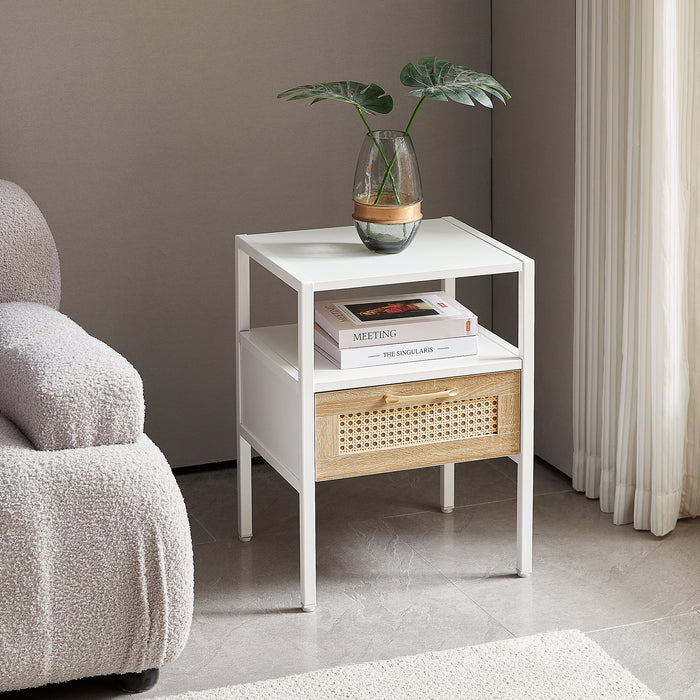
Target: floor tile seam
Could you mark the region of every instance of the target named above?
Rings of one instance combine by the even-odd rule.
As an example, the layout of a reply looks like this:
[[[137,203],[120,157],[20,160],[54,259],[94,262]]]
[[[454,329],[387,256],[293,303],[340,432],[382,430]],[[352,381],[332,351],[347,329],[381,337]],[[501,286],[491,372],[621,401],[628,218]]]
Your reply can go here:
[[[579,493],[570,488],[566,488],[559,490],[547,491],[534,494],[534,498],[545,496],[548,496],[569,493]]]
[[[574,496],[582,495],[581,493],[576,491],[571,488],[563,488],[565,489],[551,491],[539,492],[535,492],[533,498],[538,498],[549,497],[558,495],[567,494]],[[588,499],[591,500],[600,500],[598,499]]]
[[[432,563],[424,558],[420,553],[414,550],[419,557],[445,581],[465,599],[486,615],[490,624],[496,624],[502,629],[506,631],[510,638],[516,638],[514,632],[508,628],[506,624],[497,618],[473,598],[469,595],[441,570]],[[407,545],[412,548],[411,544]]]
[[[362,522],[370,520],[385,520],[408,517],[430,513],[441,513],[439,507],[434,506],[423,509],[405,513],[400,513],[353,519],[346,519],[345,523]],[[216,537],[204,524],[198,517],[190,515],[191,519],[195,520],[212,539],[207,542],[200,542],[196,545],[219,543],[235,542],[239,539],[235,533],[228,537]],[[517,503],[517,497],[507,498],[483,501],[475,503],[454,506],[454,511],[506,503]],[[533,495],[533,501],[539,498],[566,493],[575,493],[568,489],[567,490],[542,493]],[[286,527],[280,525],[265,531],[265,534],[273,534],[279,531],[287,531]]]
[[[464,597],[472,603],[488,617],[490,621],[496,624],[510,635],[510,638],[514,639],[518,637],[515,631],[510,628],[506,623],[506,622],[500,619],[490,612],[476,600],[470,596],[453,581],[447,577],[444,573],[440,572],[442,576],[448,580],[456,589],[462,593]]]
[[[517,495],[516,497],[506,498],[461,505],[455,505],[453,510],[464,510],[470,508],[474,508],[483,506],[492,505],[517,501]],[[405,517],[428,513],[440,512],[439,508],[434,507],[408,513],[402,513],[380,516],[381,519],[387,519]],[[542,493],[537,493],[533,495],[533,500],[554,495],[570,493],[577,493],[569,489],[565,489],[560,491],[554,491]]]
[[[515,639],[517,636],[513,630],[509,628],[507,624],[492,614],[479,603],[470,596],[467,595],[466,592],[462,591],[466,598],[482,611],[490,620],[508,633],[511,639]],[[455,583],[450,580],[453,585],[458,588]]]
[[[433,562],[429,560],[409,543],[401,537],[400,533],[396,533],[397,537],[403,541],[406,546],[432,571],[451,586],[455,590],[460,594],[460,596],[475,606],[485,614],[490,622],[493,622],[503,629],[513,638],[516,636],[512,630],[508,628],[505,624],[490,613],[480,604],[469,595],[438,567]]]
[[[199,543],[195,544],[207,544],[218,541],[215,536],[197,516],[188,513],[188,519],[196,522],[204,531],[210,538],[209,542]],[[194,541],[191,545],[195,546]]]
[[[429,513],[438,513],[442,515],[449,515],[449,513],[442,513],[439,507],[433,507],[422,510],[406,513],[401,513],[382,516],[379,516],[380,519],[390,519],[414,516]],[[473,504],[455,505],[453,512],[457,510],[462,510],[490,505],[518,501],[514,496],[513,498],[499,499],[491,501],[485,501]]]
[[[379,523],[389,519],[407,516],[438,512],[439,514],[441,510],[433,508],[409,513],[403,513],[391,515],[380,515],[365,517],[351,518],[347,518],[342,521],[346,525],[350,525],[374,522]],[[273,536],[280,533],[289,533],[289,527],[284,524],[278,524],[267,528],[262,531],[254,527],[250,541],[258,540],[264,537]],[[236,533],[232,533],[231,535],[223,537],[214,537],[209,541],[193,543],[193,547],[206,546],[217,544],[239,544],[244,545],[249,542],[242,542]],[[316,527],[316,535],[321,528],[317,520]],[[295,527],[298,524],[295,518]],[[207,534],[211,534],[206,528]]]
[[[584,631],[585,634],[592,634],[614,630],[620,629],[631,628],[637,626],[669,620],[673,620],[694,615],[695,614],[700,615],[700,610],[693,610],[687,612],[664,616],[617,625],[589,630]]]

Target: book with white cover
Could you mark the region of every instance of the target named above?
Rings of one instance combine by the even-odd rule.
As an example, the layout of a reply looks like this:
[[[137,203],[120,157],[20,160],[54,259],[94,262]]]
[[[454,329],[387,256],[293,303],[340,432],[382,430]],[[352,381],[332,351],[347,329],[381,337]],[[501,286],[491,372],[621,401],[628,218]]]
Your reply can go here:
[[[472,336],[477,334],[477,316],[443,291],[422,293],[400,294],[380,298],[374,297],[355,299],[318,301],[315,305],[315,322],[342,348],[373,346],[427,340]]]
[[[471,355],[477,354],[477,336],[473,335],[439,339],[350,348],[339,348],[330,336],[316,324],[315,329],[315,348],[341,369],[345,369],[415,361]]]

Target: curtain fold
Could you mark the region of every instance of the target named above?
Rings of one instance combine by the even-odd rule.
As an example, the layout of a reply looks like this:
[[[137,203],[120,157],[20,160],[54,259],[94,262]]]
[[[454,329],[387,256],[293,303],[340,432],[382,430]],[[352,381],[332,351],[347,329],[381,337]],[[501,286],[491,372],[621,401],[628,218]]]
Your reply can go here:
[[[577,87],[574,405],[574,488],[600,500],[602,510],[613,513],[613,521],[662,535],[673,529],[678,517],[700,515],[700,223],[698,201],[700,171],[700,0],[577,0]]]

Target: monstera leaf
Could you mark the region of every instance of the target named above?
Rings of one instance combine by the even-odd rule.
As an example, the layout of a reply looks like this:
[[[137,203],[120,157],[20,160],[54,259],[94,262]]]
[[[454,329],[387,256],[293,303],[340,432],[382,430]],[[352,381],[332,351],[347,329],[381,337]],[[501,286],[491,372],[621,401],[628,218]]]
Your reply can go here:
[[[444,101],[452,100],[462,104],[473,106],[474,100],[487,107],[492,108],[493,104],[489,94],[494,95],[503,102],[511,96],[490,74],[479,73],[463,66],[455,66],[447,61],[439,60],[434,57],[426,57],[418,60],[416,65],[409,63],[401,70],[400,79],[405,86],[415,88],[408,93],[418,97]]]
[[[295,100],[313,98],[311,105],[324,100],[338,100],[352,105],[362,112],[372,115],[381,114],[388,114],[393,109],[393,99],[380,87],[373,83],[369,85],[351,81],[342,82],[316,83],[296,87],[280,93],[277,97]]]

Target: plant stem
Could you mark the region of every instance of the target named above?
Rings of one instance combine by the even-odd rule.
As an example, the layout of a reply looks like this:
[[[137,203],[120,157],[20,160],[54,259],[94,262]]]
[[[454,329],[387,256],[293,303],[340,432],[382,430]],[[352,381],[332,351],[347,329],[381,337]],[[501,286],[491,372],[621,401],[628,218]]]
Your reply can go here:
[[[391,162],[388,166],[387,172],[382,182],[376,198],[374,204],[377,204],[386,186],[387,177],[390,175],[395,192],[396,192],[394,180],[391,170],[392,169],[397,157],[397,153],[395,152]],[[404,132],[404,137],[408,135],[410,129],[417,113],[427,96],[423,95],[419,101],[411,116]]]
[[[422,105],[427,96],[423,95],[415,108],[404,132],[404,136],[408,134],[412,124],[419,109]]]
[[[391,166],[387,160],[386,156],[383,151],[372,130],[366,120],[361,109],[357,106],[355,106],[373,141],[382,158],[387,169],[387,172],[382,183],[381,191],[383,192],[388,175],[391,179],[392,187],[397,203],[401,204],[393,174],[391,174]],[[378,196],[374,203],[377,204],[379,198]]]

